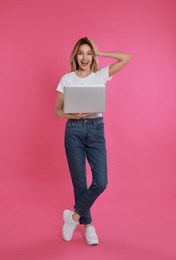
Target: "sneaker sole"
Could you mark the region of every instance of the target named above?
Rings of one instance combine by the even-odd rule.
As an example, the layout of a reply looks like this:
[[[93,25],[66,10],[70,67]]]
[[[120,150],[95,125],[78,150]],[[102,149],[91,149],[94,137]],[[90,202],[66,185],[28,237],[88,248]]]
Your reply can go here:
[[[89,241],[85,239],[87,244],[90,245],[98,245],[99,244],[99,240],[98,242],[97,240],[93,242],[89,242]]]

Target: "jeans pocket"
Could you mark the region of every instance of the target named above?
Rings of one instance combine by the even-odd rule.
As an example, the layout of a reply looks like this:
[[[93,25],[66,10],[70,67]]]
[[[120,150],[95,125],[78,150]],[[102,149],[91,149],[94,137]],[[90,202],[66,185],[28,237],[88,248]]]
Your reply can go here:
[[[102,122],[98,123],[96,123],[96,129],[100,130],[104,130],[104,123]]]
[[[66,126],[66,128],[70,128],[75,127],[76,123],[77,123],[75,119],[74,121],[67,121]]]

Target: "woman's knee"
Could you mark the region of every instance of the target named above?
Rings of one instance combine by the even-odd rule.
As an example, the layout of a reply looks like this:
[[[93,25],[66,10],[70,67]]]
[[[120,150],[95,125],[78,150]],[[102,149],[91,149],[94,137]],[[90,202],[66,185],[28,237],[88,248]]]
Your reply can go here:
[[[103,182],[97,183],[94,184],[95,188],[101,192],[103,192],[107,187],[107,183],[108,185],[107,181]]]

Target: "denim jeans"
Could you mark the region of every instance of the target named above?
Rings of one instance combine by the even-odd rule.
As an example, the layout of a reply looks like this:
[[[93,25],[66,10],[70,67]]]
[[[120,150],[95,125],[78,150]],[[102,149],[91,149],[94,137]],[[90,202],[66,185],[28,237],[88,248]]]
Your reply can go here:
[[[97,198],[105,189],[107,185],[107,168],[106,147],[104,133],[104,126],[103,117],[97,118],[90,118],[77,120],[69,119],[66,124],[65,135],[65,146],[67,159],[72,181],[74,193],[75,203],[74,208],[77,213],[81,216],[80,220],[80,224],[90,224],[92,220],[90,209],[93,204]],[[92,175],[92,182],[89,188],[87,185],[86,170],[86,159],[87,159],[91,169]]]

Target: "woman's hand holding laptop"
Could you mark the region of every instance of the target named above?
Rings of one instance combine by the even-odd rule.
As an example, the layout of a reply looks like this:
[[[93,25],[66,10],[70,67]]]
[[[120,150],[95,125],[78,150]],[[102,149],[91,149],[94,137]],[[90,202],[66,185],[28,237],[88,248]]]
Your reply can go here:
[[[76,120],[82,119],[92,116],[92,117],[96,115],[98,113],[77,113],[73,114]]]

